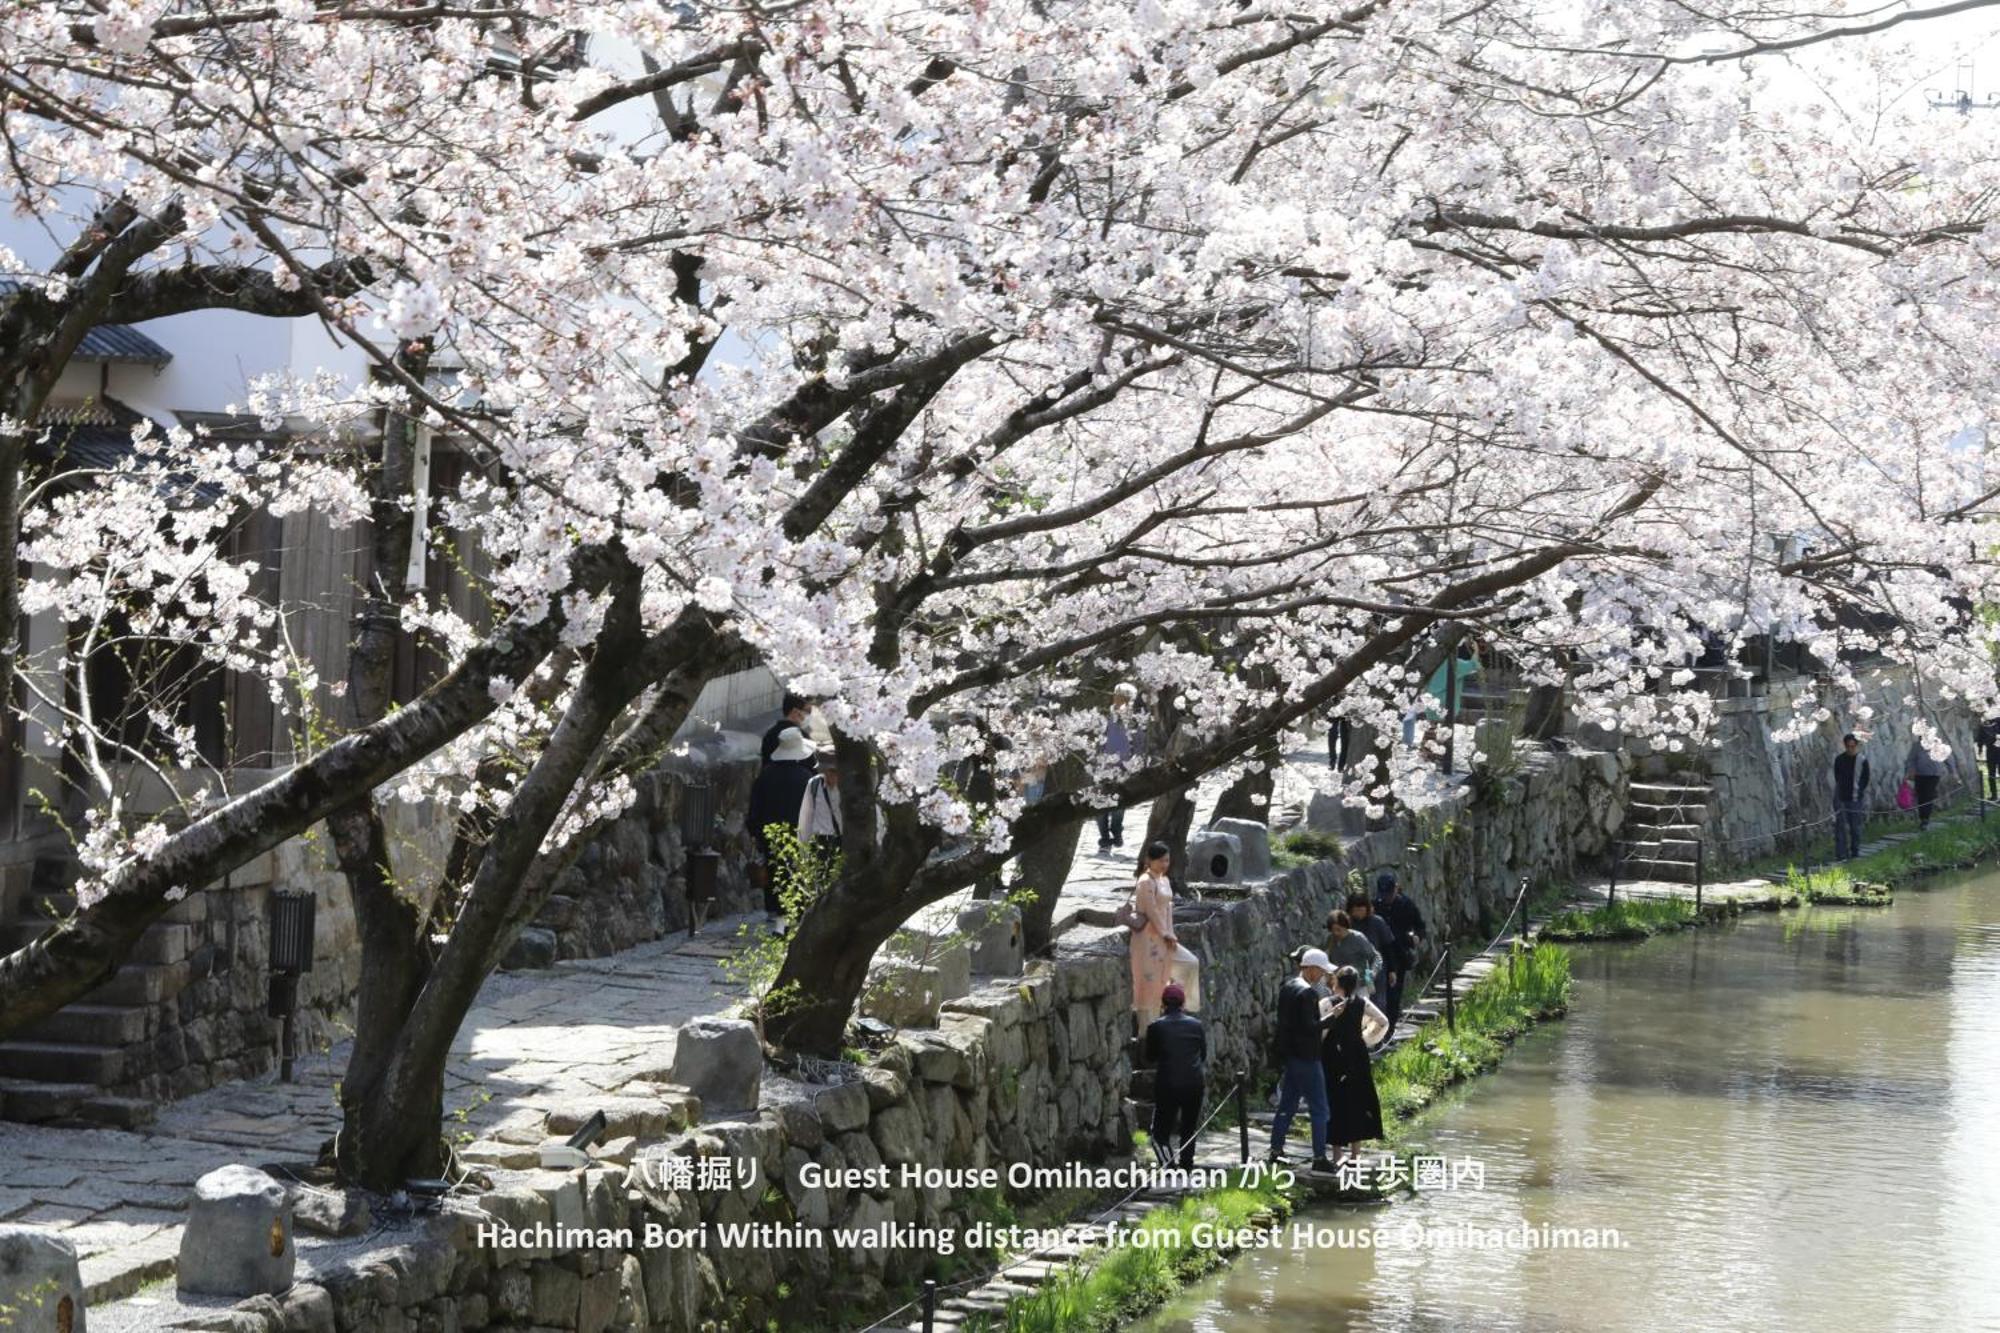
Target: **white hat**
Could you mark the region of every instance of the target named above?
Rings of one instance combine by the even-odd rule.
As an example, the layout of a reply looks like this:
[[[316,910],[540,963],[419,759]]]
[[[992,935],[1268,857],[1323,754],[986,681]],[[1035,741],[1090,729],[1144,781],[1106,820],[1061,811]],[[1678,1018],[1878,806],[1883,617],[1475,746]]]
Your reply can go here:
[[[779,732],[778,742],[771,756],[773,761],[800,761],[814,758],[816,751],[814,745],[807,739],[801,729],[795,726],[785,728]]]
[[[1315,948],[1308,948],[1301,956],[1299,962],[1300,969],[1311,967],[1326,971],[1332,971],[1330,960],[1323,950]]]

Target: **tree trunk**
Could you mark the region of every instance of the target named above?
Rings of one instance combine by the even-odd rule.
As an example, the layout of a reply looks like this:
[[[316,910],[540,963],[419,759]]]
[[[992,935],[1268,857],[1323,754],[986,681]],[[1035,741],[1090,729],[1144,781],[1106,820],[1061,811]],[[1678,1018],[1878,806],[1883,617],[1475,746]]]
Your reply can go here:
[[[1079,819],[1058,825],[1049,833],[1024,849],[1019,856],[1020,877],[1015,887],[1032,890],[1034,897],[1022,907],[1024,947],[1032,955],[1048,950],[1053,941],[1052,928],[1060,897],[1072,867],[1086,820]]]
[[[1156,798],[1150,806],[1146,836],[1135,858],[1134,873],[1144,856],[1146,846],[1156,841],[1167,843],[1170,852],[1169,875],[1177,884],[1186,879],[1186,844],[1193,825],[1196,811],[1194,802],[1189,794],[1191,788],[1181,787],[1169,791]]]
[[[907,914],[898,900],[887,909],[841,882],[826,892],[801,915],[770,994],[781,1001],[767,1012],[763,1026],[769,1043],[790,1052],[837,1059],[843,1046],[847,1022],[862,996],[870,963],[877,949],[901,926]]]
[[[1249,820],[1268,824],[1277,768],[1283,762],[1280,744],[1275,736],[1253,752],[1252,761],[1262,766],[1256,771],[1246,771],[1219,797],[1209,822],[1211,827],[1218,821],[1226,818]]]

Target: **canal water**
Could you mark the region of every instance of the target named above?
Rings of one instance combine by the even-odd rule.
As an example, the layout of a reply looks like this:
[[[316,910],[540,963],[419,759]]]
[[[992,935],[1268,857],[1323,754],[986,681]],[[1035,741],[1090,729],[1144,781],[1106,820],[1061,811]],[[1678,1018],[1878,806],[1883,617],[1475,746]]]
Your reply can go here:
[[[1498,1072],[1478,1080],[1425,1122],[1419,1137],[1465,1178],[1381,1209],[1310,1209],[1326,1244],[1251,1251],[1139,1327],[1150,1333],[1265,1331],[1598,1330],[2000,1330],[2000,874],[1982,874],[1903,894],[1891,909],[1812,909],[1745,916],[1727,925],[1635,943],[1578,946],[1571,1016],[1524,1037]],[[1530,1247],[1544,1227],[1618,1232],[1617,1248]]]

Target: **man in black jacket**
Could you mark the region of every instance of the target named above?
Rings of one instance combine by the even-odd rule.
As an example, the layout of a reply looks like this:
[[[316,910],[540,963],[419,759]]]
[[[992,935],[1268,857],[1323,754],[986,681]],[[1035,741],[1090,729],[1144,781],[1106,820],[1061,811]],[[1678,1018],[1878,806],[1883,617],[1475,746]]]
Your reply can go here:
[[[787,690],[782,697],[781,715],[767,730],[763,737],[760,749],[760,758],[763,763],[770,763],[784,731],[788,728],[796,728],[805,735],[807,721],[812,710],[811,700]]]
[[[1866,811],[1866,792],[1871,776],[1869,761],[1861,755],[1859,739],[1854,733],[1843,736],[1843,752],[1835,758],[1833,765],[1834,791],[1834,829],[1837,859],[1846,860],[1859,856]]]
[[[1162,1015],[1147,1026],[1144,1042],[1144,1058],[1155,1073],[1151,1135],[1155,1151],[1163,1163],[1177,1162],[1184,1171],[1194,1166],[1196,1134],[1205,1093],[1205,1074],[1208,1049],[1205,1031],[1199,1019],[1185,1012],[1185,991],[1179,983],[1169,983],[1162,992]]]
[[[1282,1072],[1278,1109],[1273,1121],[1269,1161],[1283,1161],[1285,1140],[1301,1098],[1305,1101],[1310,1120],[1314,1171],[1335,1171],[1335,1165],[1325,1157],[1329,1107],[1321,1054],[1322,1019],[1320,986],[1330,970],[1329,958],[1321,949],[1307,949],[1300,958],[1299,973],[1283,982],[1277,1010],[1276,1052]]]
[[[1377,876],[1374,913],[1385,921],[1394,937],[1400,952],[1393,968],[1397,978],[1389,989],[1385,1012],[1393,1028],[1399,1018],[1405,985],[1420,956],[1420,942],[1427,934],[1422,915],[1415,903],[1401,893],[1397,876],[1393,871],[1385,871]]]

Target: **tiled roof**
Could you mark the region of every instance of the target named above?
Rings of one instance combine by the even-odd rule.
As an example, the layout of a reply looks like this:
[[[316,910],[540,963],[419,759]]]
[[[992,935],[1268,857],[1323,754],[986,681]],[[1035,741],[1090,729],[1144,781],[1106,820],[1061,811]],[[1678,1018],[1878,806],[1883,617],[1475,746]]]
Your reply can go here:
[[[154,339],[129,324],[101,324],[93,327],[86,332],[74,355],[77,359],[156,365],[163,365],[172,360],[172,354]],[[19,287],[19,278],[0,277],[0,294]]]
[[[132,427],[143,420],[142,414],[115,399],[100,398],[84,401],[54,402],[44,408],[39,419],[48,436],[34,447],[38,460],[56,464],[59,471],[110,468],[132,453]]]
[[[118,324],[96,325],[86,332],[75,354],[80,359],[159,365],[167,364],[173,357],[162,345],[130,325]]]

